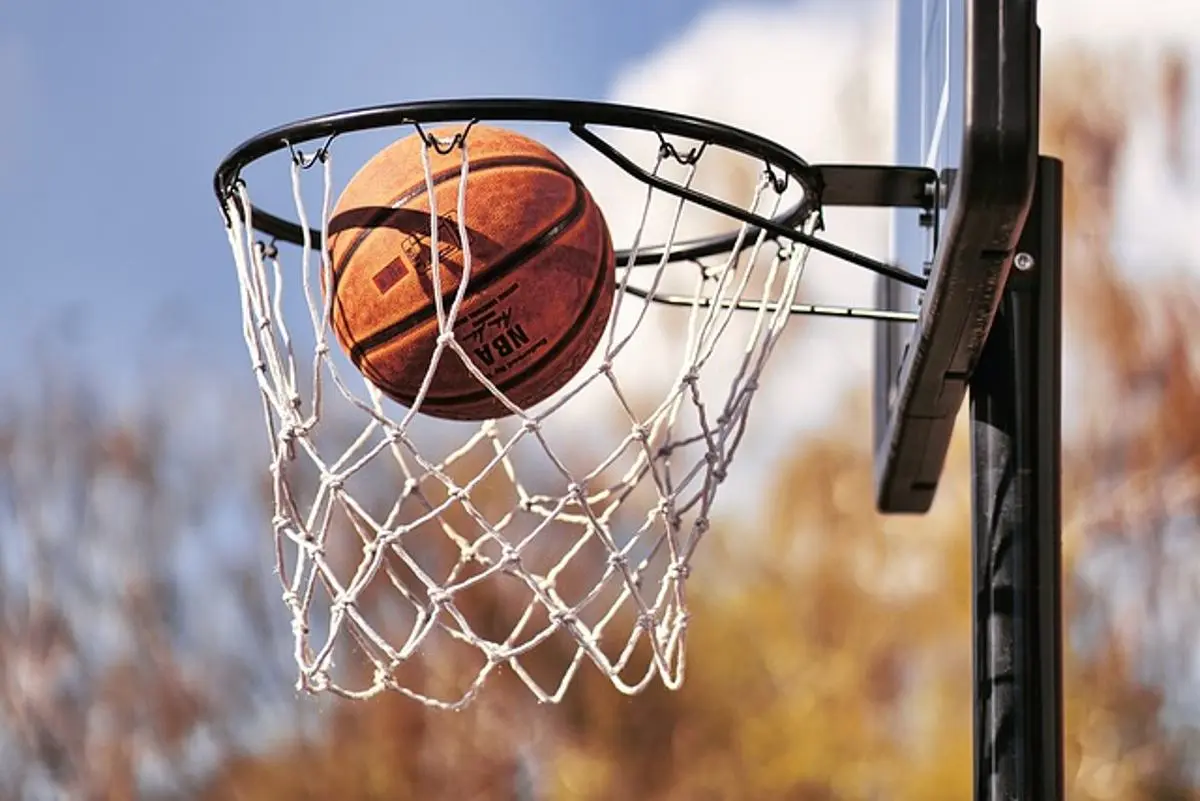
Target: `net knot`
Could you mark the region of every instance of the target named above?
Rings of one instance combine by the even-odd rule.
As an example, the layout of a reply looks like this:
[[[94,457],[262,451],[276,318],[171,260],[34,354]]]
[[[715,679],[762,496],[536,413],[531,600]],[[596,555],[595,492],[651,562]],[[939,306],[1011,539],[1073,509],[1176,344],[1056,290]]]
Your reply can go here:
[[[503,650],[491,642],[481,641],[478,646],[480,650],[489,664],[494,665],[504,662],[507,658]]]
[[[678,581],[686,581],[690,576],[690,566],[683,563],[673,563],[668,568],[666,572],[666,576],[669,580]]]
[[[521,556],[518,550],[511,546],[506,544],[503,548],[500,563],[501,569],[514,572],[520,568],[521,564]]]
[[[649,612],[642,612],[637,615],[637,626],[648,632],[653,632],[657,624],[654,615]]]
[[[571,626],[577,622],[577,617],[573,610],[567,609],[552,610],[548,615],[551,622],[558,626]]]
[[[427,596],[430,606],[435,612],[450,605],[451,593],[441,588],[432,588],[428,590]]]
[[[316,693],[324,692],[329,686],[329,677],[326,669],[322,668],[310,674],[306,677],[306,688],[309,692]]]
[[[374,687],[381,687],[390,686],[391,682],[391,671],[395,669],[396,665],[384,665],[380,664],[375,666],[372,682]]]
[[[649,427],[644,424],[638,424],[632,427],[631,437],[634,441],[644,443],[648,441],[649,437]]]
[[[330,620],[335,620],[339,619],[345,615],[348,608],[351,604],[345,597],[338,597],[329,604]]]
[[[571,501],[580,502],[585,498],[585,490],[582,484],[578,482],[572,482],[567,485],[567,496]]]
[[[682,376],[680,383],[684,387],[694,388],[698,382],[699,376],[697,368],[694,366]]]
[[[330,473],[323,476],[323,482],[331,492],[336,492],[343,490],[344,481],[344,477],[339,474]]]
[[[438,345],[445,345],[455,341],[455,336],[452,330],[440,332],[436,339]]]
[[[289,446],[295,443],[295,441],[306,435],[307,431],[306,427],[302,424],[298,423],[293,423],[280,429],[279,437],[280,445]]]
[[[607,558],[607,562],[610,567],[617,570],[622,570],[628,566],[628,559],[624,553],[618,551],[614,551],[609,554]]]
[[[302,637],[307,636],[310,630],[306,621],[301,614],[297,604],[293,600],[293,618],[291,622],[291,628],[294,635],[298,637]]]

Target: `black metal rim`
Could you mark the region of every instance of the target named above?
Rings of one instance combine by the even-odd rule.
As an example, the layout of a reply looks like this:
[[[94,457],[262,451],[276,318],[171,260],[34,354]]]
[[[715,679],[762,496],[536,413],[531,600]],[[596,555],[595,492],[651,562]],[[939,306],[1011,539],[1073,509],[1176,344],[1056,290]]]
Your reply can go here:
[[[775,236],[811,245],[817,242],[795,228],[820,208],[821,173],[785,147],[755,134],[715,121],[655,109],[591,101],[522,98],[443,100],[373,106],[308,118],[271,129],[246,140],[225,157],[214,175],[214,189],[224,211],[245,167],[272,153],[290,149],[297,159],[299,145],[320,140],[322,144],[312,158],[321,158],[332,139],[346,133],[397,126],[456,122],[495,121],[558,122],[567,124],[572,132],[633,176],[653,186],[750,225],[750,231],[742,238],[742,249],[752,246],[762,229]],[[701,148],[715,145],[762,159],[779,186],[794,180],[804,189],[804,198],[795,206],[772,218],[763,217],[699,192],[659,179],[635,165],[592,131],[587,126],[621,127],[655,132],[660,136],[678,136],[704,143]],[[667,254],[669,261],[689,261],[730,252],[737,246],[738,232],[675,243]],[[306,235],[301,225],[251,205],[251,219],[255,230],[275,240],[304,245]],[[664,245],[640,247],[634,255],[627,250],[617,251],[618,264],[642,265],[660,263],[664,254]],[[321,240],[320,231],[310,230],[308,242],[319,249]],[[672,153],[680,161],[699,156],[698,150],[688,154]]]

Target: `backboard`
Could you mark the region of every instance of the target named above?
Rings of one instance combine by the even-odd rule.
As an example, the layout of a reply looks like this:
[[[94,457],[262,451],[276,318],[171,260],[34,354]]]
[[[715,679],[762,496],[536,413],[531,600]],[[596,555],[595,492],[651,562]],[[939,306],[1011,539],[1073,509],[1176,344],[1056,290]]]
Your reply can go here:
[[[907,208],[895,210],[892,228],[892,262],[929,279],[923,293],[886,278],[879,281],[877,300],[882,308],[920,311],[915,327],[884,323],[877,330],[874,412],[877,508],[885,512],[925,512],[931,505],[944,463],[955,418],[966,395],[968,380],[986,339],[1032,197],[1038,144],[1039,47],[1035,0],[897,0],[897,72],[896,163],[933,168],[939,176],[934,214]]]

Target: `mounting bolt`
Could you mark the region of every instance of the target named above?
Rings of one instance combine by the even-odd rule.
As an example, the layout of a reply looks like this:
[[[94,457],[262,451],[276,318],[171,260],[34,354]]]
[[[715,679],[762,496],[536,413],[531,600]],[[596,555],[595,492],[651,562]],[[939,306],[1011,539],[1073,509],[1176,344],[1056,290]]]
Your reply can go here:
[[[1020,252],[1015,255],[1013,263],[1017,270],[1026,272],[1034,268],[1036,261],[1029,253],[1024,252]]]

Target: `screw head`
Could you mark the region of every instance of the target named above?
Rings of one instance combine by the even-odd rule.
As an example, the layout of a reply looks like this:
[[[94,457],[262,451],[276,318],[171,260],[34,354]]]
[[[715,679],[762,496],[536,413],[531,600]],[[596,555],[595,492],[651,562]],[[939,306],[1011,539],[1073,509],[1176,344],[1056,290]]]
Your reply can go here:
[[[1031,270],[1035,266],[1036,262],[1031,254],[1024,252],[1016,253],[1013,264],[1016,269],[1025,272]]]

